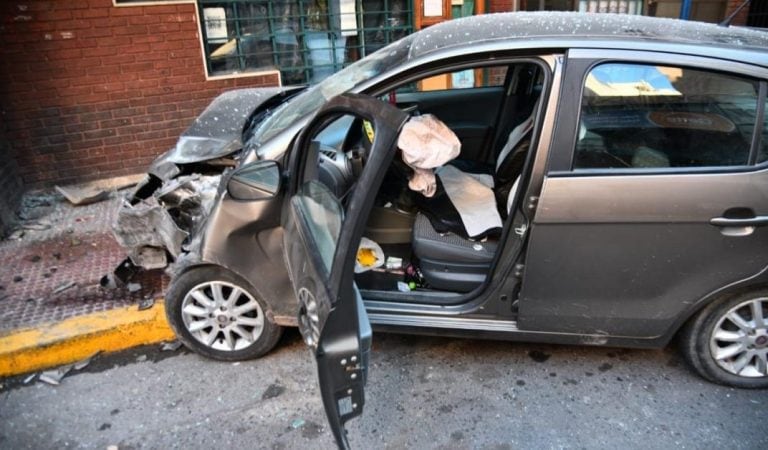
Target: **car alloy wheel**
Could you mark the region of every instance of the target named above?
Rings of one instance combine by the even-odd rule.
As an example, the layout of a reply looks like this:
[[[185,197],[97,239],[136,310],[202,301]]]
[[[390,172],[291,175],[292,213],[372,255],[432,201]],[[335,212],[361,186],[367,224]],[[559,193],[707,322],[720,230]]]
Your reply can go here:
[[[768,297],[761,297],[742,302],[726,311],[717,321],[711,334],[709,345],[711,354],[718,367],[734,375],[751,378],[768,376],[768,324],[766,320],[768,316]]]
[[[182,316],[184,324],[191,335],[201,343],[208,347],[221,351],[235,351],[242,350],[250,346],[259,339],[264,328],[264,314],[259,304],[248,292],[233,284],[221,281],[211,281],[199,284],[189,291],[182,302]]]

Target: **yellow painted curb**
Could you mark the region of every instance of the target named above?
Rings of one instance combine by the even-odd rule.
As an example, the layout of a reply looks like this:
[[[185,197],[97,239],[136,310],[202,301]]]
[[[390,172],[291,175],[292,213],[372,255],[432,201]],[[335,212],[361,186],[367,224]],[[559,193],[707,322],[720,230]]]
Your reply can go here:
[[[112,352],[138,346],[174,339],[174,335],[166,321],[163,301],[158,301],[153,307],[143,311],[138,311],[136,306],[117,309],[70,318],[60,322],[43,324],[33,328],[13,331],[11,334],[0,336],[0,376],[16,375],[40,369],[49,368],[78,361],[90,356],[97,352]]]

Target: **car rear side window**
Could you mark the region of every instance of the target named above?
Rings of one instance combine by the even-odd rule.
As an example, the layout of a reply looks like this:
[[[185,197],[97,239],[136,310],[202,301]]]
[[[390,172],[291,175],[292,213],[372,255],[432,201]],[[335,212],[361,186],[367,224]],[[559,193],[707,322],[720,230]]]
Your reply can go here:
[[[618,169],[622,170],[643,169],[739,166],[748,164],[752,137],[756,123],[759,83],[753,80],[707,71],[687,68],[641,64],[609,63],[595,66],[587,76],[583,92],[578,136],[573,164],[573,169]]]

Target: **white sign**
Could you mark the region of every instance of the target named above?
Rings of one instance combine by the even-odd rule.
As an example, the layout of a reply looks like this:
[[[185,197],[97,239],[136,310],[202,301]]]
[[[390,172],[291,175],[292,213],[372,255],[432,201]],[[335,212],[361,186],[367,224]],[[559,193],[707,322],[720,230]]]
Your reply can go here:
[[[423,4],[424,12],[425,17],[443,17],[443,0],[424,0]]]
[[[357,36],[357,25],[356,0],[340,0],[340,24],[342,32],[342,36]]]
[[[226,40],[228,37],[225,8],[221,7],[212,7],[208,8],[204,8],[203,13],[207,39],[210,41],[213,40]]]

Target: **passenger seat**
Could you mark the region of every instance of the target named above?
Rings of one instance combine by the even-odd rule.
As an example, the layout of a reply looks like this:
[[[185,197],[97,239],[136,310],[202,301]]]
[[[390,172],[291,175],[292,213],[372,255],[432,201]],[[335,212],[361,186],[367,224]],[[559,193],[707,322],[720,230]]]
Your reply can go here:
[[[482,240],[472,240],[461,236],[454,232],[438,232],[424,213],[418,213],[413,227],[413,252],[419,258],[421,271],[429,285],[435,289],[456,292],[468,292],[482,284],[489,271],[498,246],[498,240],[492,236]],[[505,214],[509,213],[519,185],[521,173],[531,140],[533,115],[511,133],[507,144],[501,152],[496,165],[497,173],[495,177],[497,184],[506,177],[499,176],[502,169],[517,171],[513,174],[508,171],[503,174],[508,178],[514,176],[514,181],[510,185],[494,186],[496,197],[484,207],[502,210]],[[440,211],[432,211],[430,215],[437,216]]]

